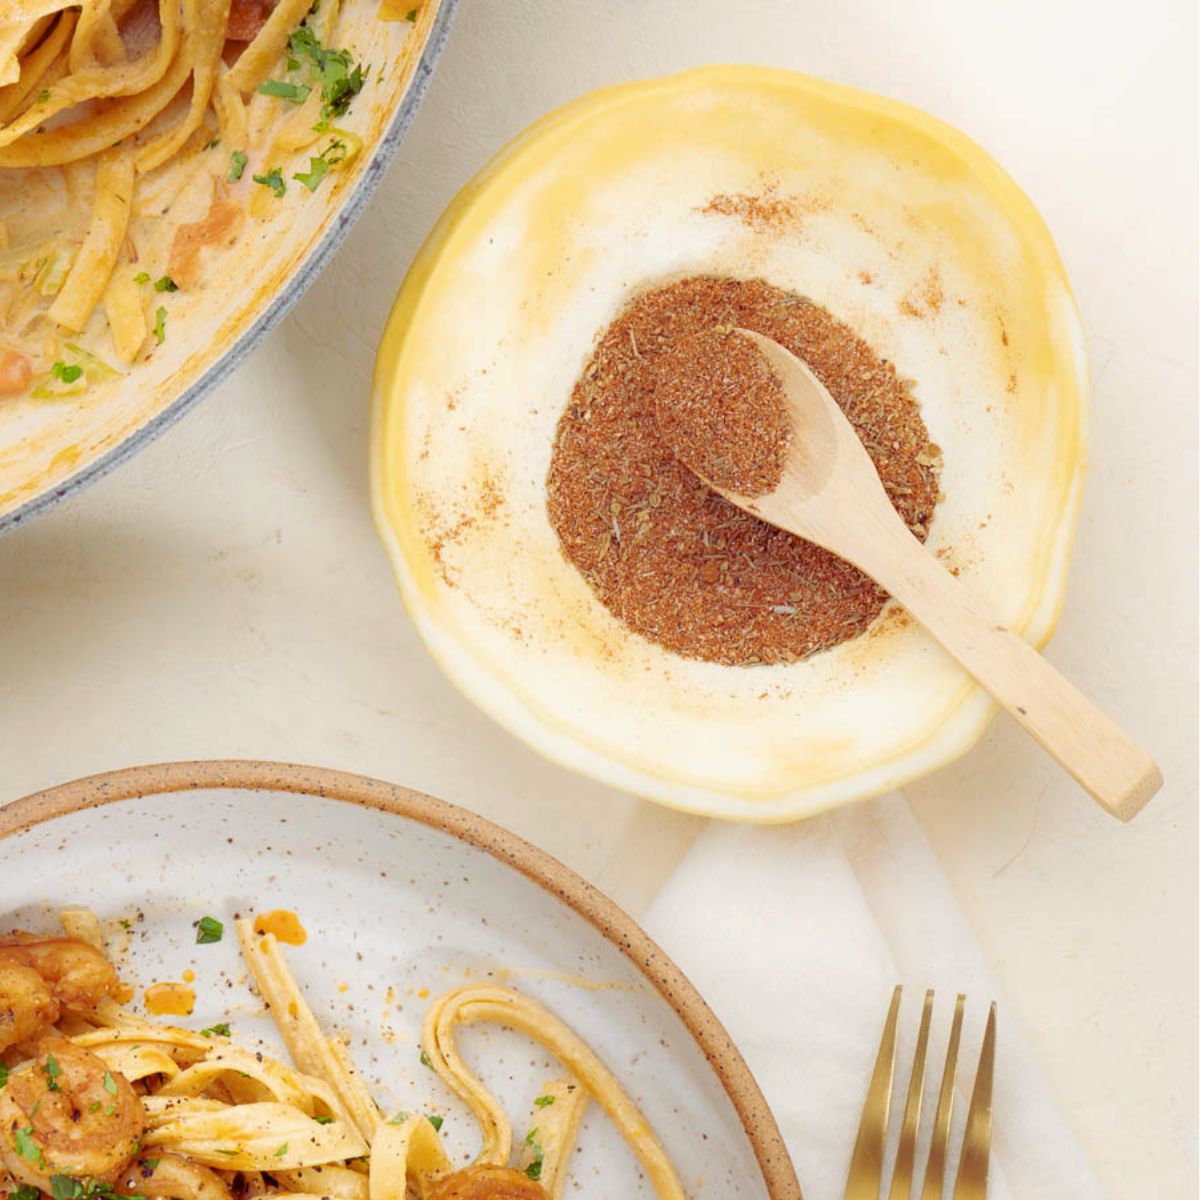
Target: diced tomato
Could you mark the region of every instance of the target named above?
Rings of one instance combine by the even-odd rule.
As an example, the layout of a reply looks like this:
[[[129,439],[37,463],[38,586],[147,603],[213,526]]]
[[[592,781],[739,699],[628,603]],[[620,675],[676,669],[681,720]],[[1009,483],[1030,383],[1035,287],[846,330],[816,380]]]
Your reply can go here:
[[[9,349],[0,351],[0,396],[14,396],[24,392],[31,382],[33,373],[30,361],[26,356],[14,350]]]

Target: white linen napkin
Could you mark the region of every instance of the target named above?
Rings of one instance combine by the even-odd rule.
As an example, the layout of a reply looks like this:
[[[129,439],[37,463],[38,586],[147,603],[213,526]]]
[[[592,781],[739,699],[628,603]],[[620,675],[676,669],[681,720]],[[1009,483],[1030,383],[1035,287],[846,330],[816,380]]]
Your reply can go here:
[[[989,1001],[998,1002],[997,1047],[989,1200],[1106,1200],[1106,1195],[1065,1121],[988,971],[984,957],[908,805],[898,794],[790,826],[758,827],[713,824],[705,831],[650,907],[642,923],[694,982],[739,1045],[779,1121],[807,1200],[841,1200],[861,1108],[894,984],[904,984],[892,1119],[894,1144],[925,988],[936,988],[918,1163],[923,1163],[956,992],[967,996],[952,1139],[954,1168]]]

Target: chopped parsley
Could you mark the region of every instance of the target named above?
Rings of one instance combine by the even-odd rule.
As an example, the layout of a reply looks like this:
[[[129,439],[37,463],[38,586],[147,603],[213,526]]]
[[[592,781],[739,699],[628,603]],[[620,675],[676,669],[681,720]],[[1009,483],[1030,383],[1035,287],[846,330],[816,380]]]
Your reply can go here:
[[[525,1144],[532,1148],[533,1160],[525,1167],[525,1173],[531,1180],[538,1181],[541,1177],[544,1158],[544,1151],[541,1145],[536,1139],[538,1128],[534,1127],[526,1135]]]
[[[52,1092],[61,1091],[61,1088],[57,1081],[62,1072],[62,1068],[55,1057],[51,1054],[47,1054],[44,1068],[47,1078],[47,1089]],[[70,382],[82,375],[82,369],[77,367],[69,368],[64,368],[63,373],[59,374],[56,369],[64,365],[57,362],[51,370],[58,378],[62,378],[66,382]],[[67,371],[74,371],[74,374],[67,378]]]
[[[410,23],[415,24],[418,16],[418,9],[414,8],[407,13],[405,20]]]
[[[83,367],[76,365],[69,365],[60,360],[54,363],[51,368],[51,376],[65,383],[72,383],[78,380],[83,374]],[[49,1055],[46,1069],[51,1078],[50,1090],[58,1090],[52,1081],[58,1072],[58,1063]],[[54,1070],[51,1074],[50,1062],[54,1062]]]
[[[93,1178],[83,1179],[61,1174],[53,1174],[51,1178],[51,1193],[55,1200],[117,1200],[112,1184]],[[146,1197],[132,1196],[121,1200],[145,1200]]]
[[[165,337],[165,326],[167,314],[165,307],[159,306],[156,311],[155,318],[155,325],[153,331],[157,345],[163,344]]]
[[[290,55],[298,61],[307,58],[321,83],[322,117],[340,117],[347,111],[355,95],[359,93],[366,82],[367,74],[360,64],[354,64],[349,51],[323,47],[309,27],[302,25],[289,35]]]
[[[230,1157],[236,1156],[241,1152],[237,1149],[216,1148],[215,1152]]]
[[[140,271],[134,277],[134,283],[141,285],[150,282],[151,277],[147,271]],[[127,929],[131,928],[131,924],[123,918],[121,922],[122,928]]]
[[[433,1065],[426,1051],[423,1049],[420,1053],[419,1060],[422,1065],[430,1069],[433,1069]]]
[[[0,1088],[3,1088],[7,1083],[9,1071],[8,1066],[0,1062]]]
[[[204,146],[204,150],[214,149],[220,145],[220,138],[213,138]]]
[[[116,1115],[116,1106],[111,1104],[104,1109],[104,1117],[112,1117]]]
[[[9,1200],[41,1200],[41,1191],[28,1185],[21,1185],[9,1193]]]
[[[221,941],[223,934],[223,923],[215,918],[208,916],[203,916],[197,924],[196,944],[209,944]],[[159,311],[165,314],[165,310],[160,309]]]
[[[534,1106],[540,1109],[555,1104],[555,1097],[551,1095],[542,1095],[534,1099]]]
[[[157,1168],[161,1160],[158,1158],[146,1158],[141,1160],[140,1159],[141,1165],[152,1171]]]
[[[118,1094],[118,1088],[115,1080],[110,1072],[105,1071],[103,1078],[103,1084],[104,1090],[114,1097]]]
[[[268,80],[258,86],[257,91],[261,94],[278,97],[289,101],[294,104],[301,104],[313,90],[309,85],[276,80]],[[297,69],[299,65],[297,61],[296,65]]]
[[[276,167],[261,175],[255,175],[251,178],[256,183],[271,189],[277,198],[282,198],[286,191],[286,185],[282,177],[281,169]]]
[[[333,1123],[334,1119],[331,1115],[323,1114],[313,1118],[319,1124],[325,1125]]]
[[[404,1124],[407,1119],[407,1114],[402,1111],[396,1113],[388,1122],[389,1125],[398,1126]]]
[[[309,171],[295,173],[292,178],[302,183],[311,191],[315,191],[330,168],[343,161],[347,156],[346,143],[340,139],[334,139],[318,156],[310,158]]]
[[[44,1157],[42,1151],[32,1137],[33,1127],[31,1125],[24,1128],[18,1128],[13,1131],[13,1138],[15,1147],[22,1158],[36,1166],[40,1167],[44,1165]]]
[[[155,291],[160,292],[166,292],[170,293],[178,290],[178,286],[172,278],[168,275],[164,275],[154,282]]]
[[[432,1115],[427,1117],[428,1122],[432,1125],[436,1132],[441,1130],[443,1123],[443,1117],[439,1115]]]
[[[278,1147],[274,1152],[273,1156],[277,1158],[281,1158],[285,1156],[288,1150],[288,1143],[286,1142]]]
[[[100,1110],[101,1106],[100,1101],[94,1101],[89,1106],[87,1111],[90,1115]]]
[[[226,1023],[222,1022],[206,1028],[200,1031],[201,1035],[207,1037],[219,1036],[224,1037],[230,1037],[231,1033],[230,1026]]]
[[[234,150],[231,154],[231,166],[227,177],[229,182],[235,182],[241,179],[248,160],[246,154],[240,150]]]
[[[38,95],[38,103],[45,103],[50,97],[50,93],[48,89],[42,89]]]

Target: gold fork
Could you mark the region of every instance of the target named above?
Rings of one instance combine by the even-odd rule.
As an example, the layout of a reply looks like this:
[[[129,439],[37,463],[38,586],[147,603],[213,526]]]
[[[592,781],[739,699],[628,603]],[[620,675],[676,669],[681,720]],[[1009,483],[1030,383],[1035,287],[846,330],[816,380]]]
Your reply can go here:
[[[895,987],[863,1109],[843,1200],[881,1200],[885,1148],[894,1072],[901,986]],[[996,1005],[990,1007],[968,1113],[952,1200],[983,1200],[986,1195],[991,1131],[991,1113],[996,1031]],[[934,991],[926,991],[889,1192],[887,1200],[910,1200],[916,1185],[916,1145],[920,1118]],[[920,1200],[942,1200],[965,996],[959,994],[956,1001]]]

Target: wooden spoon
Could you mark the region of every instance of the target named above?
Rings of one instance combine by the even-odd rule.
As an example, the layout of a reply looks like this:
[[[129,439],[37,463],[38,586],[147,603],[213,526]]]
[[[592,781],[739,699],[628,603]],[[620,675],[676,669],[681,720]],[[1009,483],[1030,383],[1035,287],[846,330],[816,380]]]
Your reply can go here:
[[[731,502],[750,513],[825,548],[863,570],[905,607],[941,644],[1109,813],[1128,822],[1161,787],[1162,776],[1153,759],[1019,636],[1005,626],[913,536],[888,499],[872,461],[842,410],[803,362],[775,341],[747,330],[738,331],[755,342],[781,380],[794,429],[780,484],[770,493],[750,498],[717,488]]]

